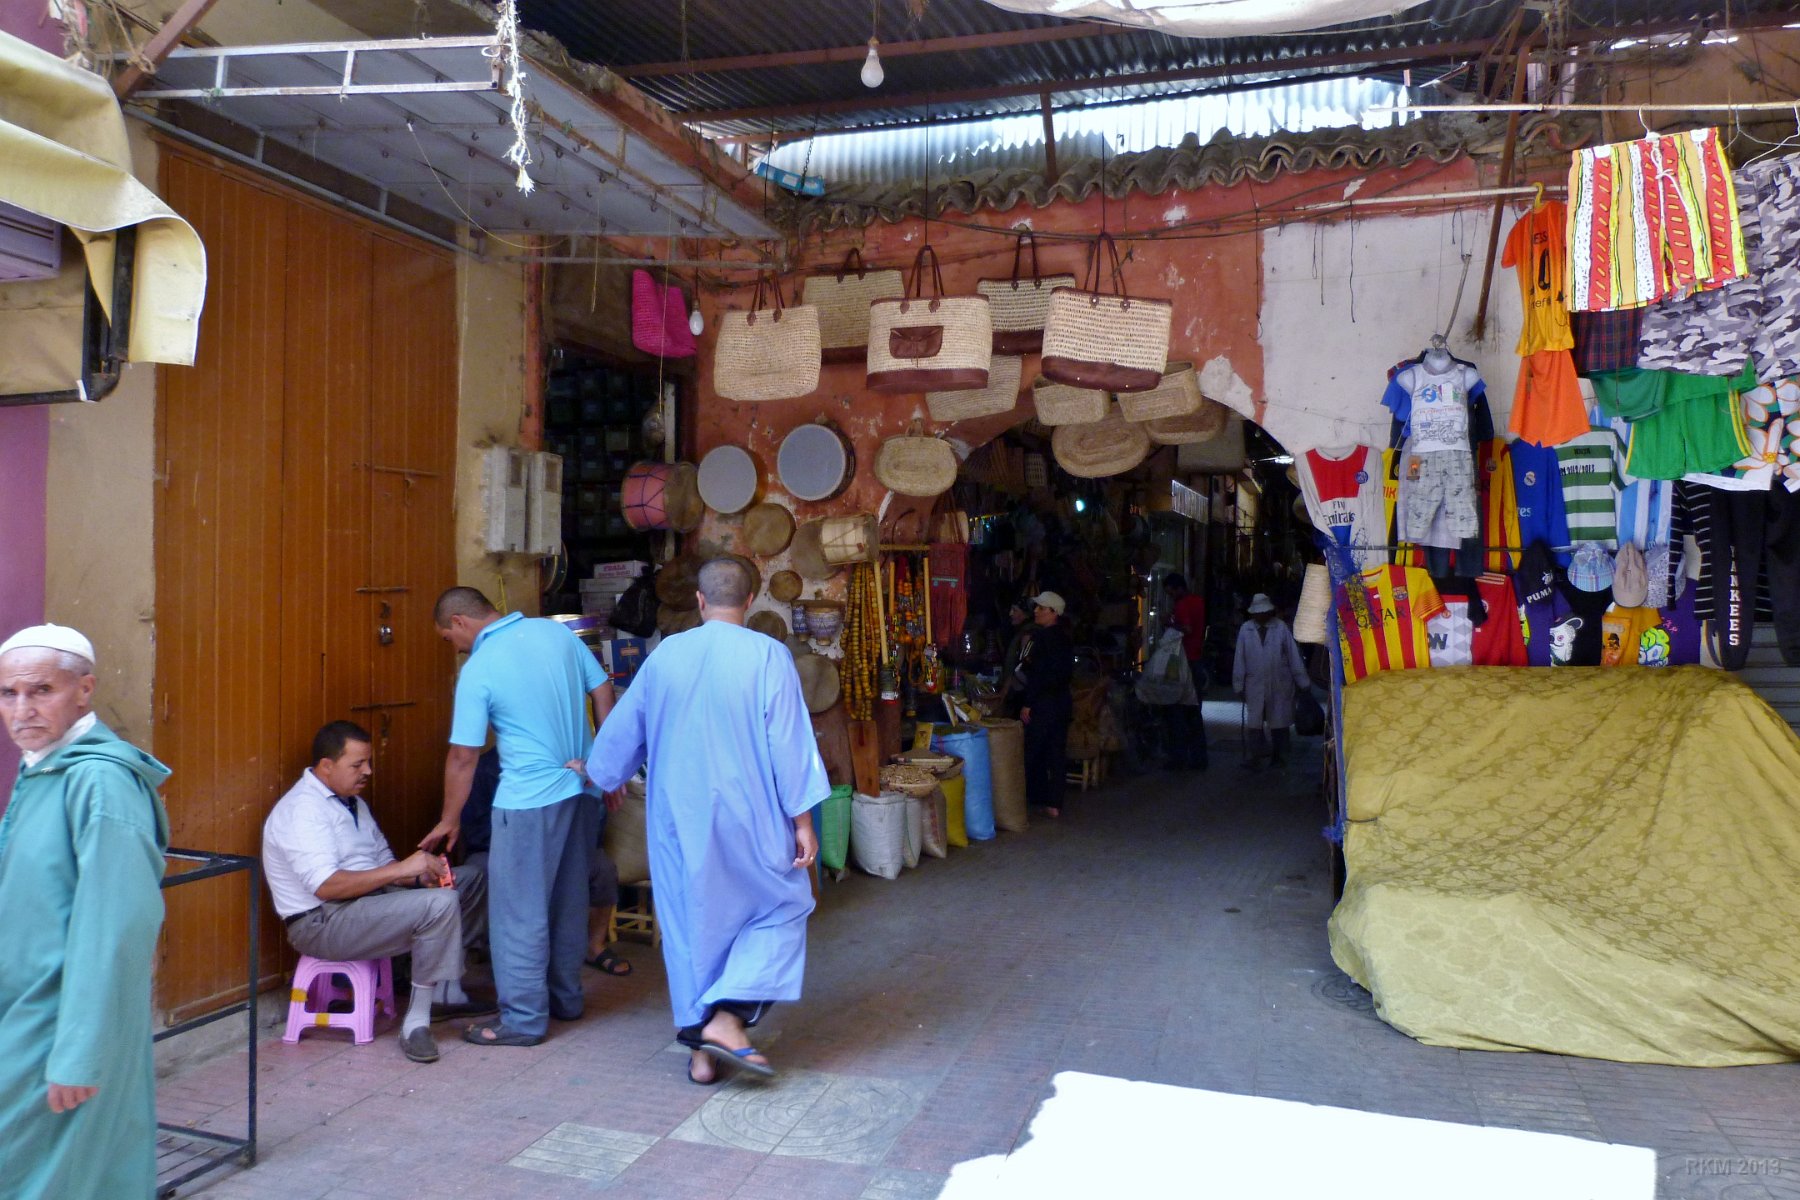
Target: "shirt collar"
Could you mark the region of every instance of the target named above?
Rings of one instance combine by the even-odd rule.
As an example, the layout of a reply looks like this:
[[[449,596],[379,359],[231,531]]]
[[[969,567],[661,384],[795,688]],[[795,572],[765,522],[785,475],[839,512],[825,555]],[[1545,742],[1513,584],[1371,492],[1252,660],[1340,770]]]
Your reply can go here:
[[[473,655],[490,635],[500,629],[525,619],[523,612],[514,612],[489,624],[478,634],[471,647],[470,654]]]
[[[316,796],[342,806],[352,818],[353,822],[359,824],[359,815],[361,808],[361,797],[341,797],[334,793],[310,767],[303,774],[302,783]]]
[[[61,737],[51,744],[36,751],[22,751],[21,760],[26,769],[34,768],[46,759],[74,742],[92,730],[97,723],[97,714],[90,712],[85,714],[70,726]]]

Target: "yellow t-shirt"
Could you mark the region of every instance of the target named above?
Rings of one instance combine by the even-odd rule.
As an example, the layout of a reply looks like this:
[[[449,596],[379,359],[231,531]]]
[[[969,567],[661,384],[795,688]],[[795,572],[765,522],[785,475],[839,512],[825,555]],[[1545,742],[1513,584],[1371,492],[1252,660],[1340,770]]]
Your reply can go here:
[[[1644,607],[1622,608],[1616,606],[1607,610],[1602,619],[1602,666],[1636,667],[1642,664],[1643,635],[1661,627],[1661,615],[1657,609]]]

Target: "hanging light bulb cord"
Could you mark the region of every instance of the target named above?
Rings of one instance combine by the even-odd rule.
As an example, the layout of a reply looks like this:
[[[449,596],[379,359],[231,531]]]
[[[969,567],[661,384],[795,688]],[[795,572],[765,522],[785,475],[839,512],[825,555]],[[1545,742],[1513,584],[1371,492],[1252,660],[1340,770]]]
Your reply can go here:
[[[879,14],[879,0],[872,0],[871,25],[871,36],[868,43],[868,54],[865,59],[859,77],[864,86],[872,89],[880,87],[886,75],[878,54]]]

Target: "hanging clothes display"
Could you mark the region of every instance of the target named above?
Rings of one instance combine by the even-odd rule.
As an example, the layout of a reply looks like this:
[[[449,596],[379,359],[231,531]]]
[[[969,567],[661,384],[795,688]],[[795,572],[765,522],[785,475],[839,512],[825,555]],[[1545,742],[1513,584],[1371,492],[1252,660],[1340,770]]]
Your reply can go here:
[[[1359,569],[1367,569],[1387,563],[1389,538],[1385,510],[1381,452],[1373,446],[1356,445],[1345,449],[1314,449],[1297,457],[1295,470],[1308,513],[1315,527],[1331,535],[1338,544],[1352,550]]]
[[[1559,201],[1538,204],[1515,223],[1506,241],[1500,265],[1518,270],[1524,321],[1516,351],[1521,360],[1509,428],[1517,436],[1540,444],[1555,445],[1583,433],[1588,427],[1571,351],[1574,344],[1565,290],[1567,280],[1566,205]]]
[[[1694,290],[1716,288],[1746,273],[1748,268],[1734,185],[1725,161],[1717,128],[1705,128],[1578,150],[1573,154],[1569,178],[1569,278],[1567,289],[1571,311],[1637,307]]]
[[[1394,371],[1381,401],[1392,413],[1408,457],[1401,465],[1398,501],[1399,540],[1452,548],[1480,534],[1474,471],[1473,446],[1493,436],[1480,372],[1442,351],[1433,351]]]
[[[1378,671],[1412,669],[1430,665],[1429,642],[1426,623],[1444,607],[1431,577],[1422,569],[1391,565],[1353,575],[1336,593],[1339,639],[1346,682],[1354,682]]]

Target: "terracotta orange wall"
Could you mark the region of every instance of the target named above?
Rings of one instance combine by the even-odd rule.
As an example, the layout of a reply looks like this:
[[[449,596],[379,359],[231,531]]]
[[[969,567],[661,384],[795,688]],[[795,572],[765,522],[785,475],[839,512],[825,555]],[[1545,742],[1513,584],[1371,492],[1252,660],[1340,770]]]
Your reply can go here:
[[[1131,254],[1125,274],[1132,293],[1174,301],[1170,358],[1201,363],[1222,357],[1258,400],[1263,398],[1263,348],[1258,338],[1262,272],[1260,236],[1253,230],[1210,231],[1205,223],[1343,197],[1349,189],[1367,197],[1390,190],[1433,191],[1472,187],[1475,170],[1465,158],[1447,166],[1429,163],[1376,171],[1316,171],[1257,184],[1182,190],[1105,201],[1106,226],[1114,231],[1145,232],[1189,225],[1183,240],[1137,240],[1120,245]],[[712,351],[722,310],[749,306],[753,279],[745,274],[742,286],[701,295],[707,322],[698,353],[697,409],[682,449],[695,460],[722,443],[743,445],[759,458],[776,492],[773,469],[780,440],[794,427],[827,415],[852,439],[859,467],[847,492],[826,503],[793,502],[797,519],[840,513],[880,511],[888,493],[874,478],[870,466],[883,439],[903,433],[915,417],[925,418],[926,432],[942,432],[972,448],[1030,417],[1029,384],[1038,375],[1035,355],[1024,364],[1025,396],[1013,414],[944,426],[929,421],[922,395],[885,395],[866,391],[860,364],[826,365],[817,391],[797,400],[748,404],[720,398],[713,388]],[[794,292],[799,274],[835,267],[850,247],[858,245],[871,266],[908,266],[927,237],[940,257],[947,293],[972,293],[978,280],[1010,274],[1013,239],[990,231],[916,218],[808,237],[801,248],[800,270],[783,281]],[[958,221],[1006,229],[1022,222],[1041,232],[1090,236],[1102,229],[1102,202],[1097,196],[1079,204],[1060,201],[1042,209],[1023,204],[1003,213],[984,210]],[[1087,243],[1046,241],[1041,251],[1043,272],[1082,273]]]

